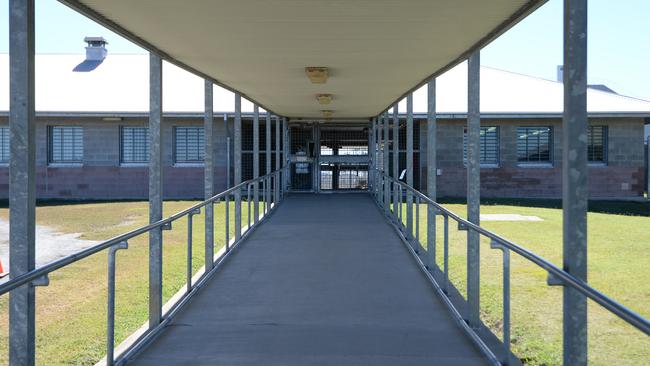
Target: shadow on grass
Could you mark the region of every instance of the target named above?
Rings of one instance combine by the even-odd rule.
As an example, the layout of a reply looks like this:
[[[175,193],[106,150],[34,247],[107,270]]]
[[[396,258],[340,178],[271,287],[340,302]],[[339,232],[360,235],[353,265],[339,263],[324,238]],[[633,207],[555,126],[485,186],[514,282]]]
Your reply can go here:
[[[634,216],[643,216],[650,217],[650,201],[612,201],[590,200],[588,203],[588,211],[594,213],[600,213],[621,215]],[[528,207],[549,208],[562,209],[562,201],[558,199],[538,199],[516,198],[485,198],[480,200],[482,205],[504,205]],[[442,204],[466,204],[465,198],[442,198],[438,200]]]

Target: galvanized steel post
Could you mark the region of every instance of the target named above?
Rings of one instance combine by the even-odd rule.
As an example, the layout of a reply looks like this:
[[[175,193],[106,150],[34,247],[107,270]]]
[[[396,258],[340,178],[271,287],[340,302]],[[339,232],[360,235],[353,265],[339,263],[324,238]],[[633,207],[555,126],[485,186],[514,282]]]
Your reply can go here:
[[[253,128],[253,178],[259,178],[259,108],[256,104],[254,107]],[[253,183],[253,196],[254,204],[253,223],[256,224],[259,218],[259,185],[257,181]]]
[[[283,117],[283,126],[282,124],[283,132],[283,160],[284,184],[283,188],[285,192],[288,191],[290,174],[289,169],[289,152],[288,129],[288,122],[286,117]]]
[[[162,146],[161,139],[162,133],[162,59],[156,53],[150,53],[150,99],[149,122],[150,148],[149,157],[149,222],[153,223],[162,219]],[[156,227],[149,232],[149,327],[153,328],[161,322],[162,316],[162,234],[161,227]]]
[[[434,78],[428,82],[428,102],[427,125],[427,196],[435,202],[437,199],[437,157],[436,153],[437,147],[436,93],[436,79]],[[427,204],[427,264],[430,269],[434,269],[436,265],[436,215],[437,211],[433,205]]]
[[[376,119],[372,118],[369,124],[369,148],[368,152],[369,160],[369,188],[370,192],[374,192],[375,184],[375,179],[376,173],[375,171],[376,167],[375,144],[375,120]]]
[[[269,174],[271,171],[271,125],[271,115],[267,110],[266,114],[265,135],[266,150],[265,151],[265,163],[266,161],[265,170],[265,174]],[[270,198],[271,186],[272,185],[268,184],[264,193],[264,201],[265,203],[264,212],[268,212],[269,210],[268,204],[271,202]]]
[[[10,0],[9,5],[9,36],[10,58],[9,74],[10,84],[10,112],[9,116],[10,134],[10,184],[9,188],[10,226],[10,275],[12,279],[35,268],[35,121],[34,84],[35,80],[34,65],[34,0]],[[30,284],[26,284],[11,291],[9,310],[9,361],[10,365],[30,366],[35,364],[35,288]]]
[[[477,225],[480,223],[480,51],[475,51],[468,60],[468,93],[467,148],[467,216],[469,221]],[[480,238],[478,232],[470,229],[467,232],[467,289],[468,309],[467,320],[470,326],[475,328],[479,326],[480,294]]]
[[[235,96],[235,111],[234,134],[234,186],[238,185],[241,181],[242,177],[241,172],[242,167],[241,166],[242,159],[241,154],[242,141],[241,140],[241,95],[237,93]],[[238,242],[241,237],[242,220],[241,213],[241,189],[236,189],[234,193],[234,198],[235,228],[234,226],[235,234],[235,240]]]
[[[281,130],[280,127],[280,117],[276,115],[275,122],[275,171],[278,171],[281,167],[281,163],[280,142],[281,144],[280,135]],[[280,189],[279,189],[281,182],[281,173],[276,180],[274,186],[274,190],[275,194],[274,201],[277,202],[279,201],[280,193]]]
[[[406,169],[407,173],[407,184],[413,188],[413,178],[414,160],[413,151],[414,147],[413,136],[413,95],[411,92],[407,97],[407,122],[406,126],[407,140]],[[410,241],[413,237],[413,195],[410,190],[407,190],[407,206],[406,204],[407,212],[407,234]],[[418,252],[419,248],[416,246],[414,251]]]
[[[389,158],[389,143],[390,139],[389,134],[389,120],[387,112],[383,114],[383,120],[384,124],[383,126],[384,134],[383,157],[383,171],[386,176],[390,175],[389,168],[390,159]],[[384,209],[386,214],[389,214],[390,210],[390,183],[389,179],[384,179],[383,196],[384,194]]]
[[[214,162],[215,148],[214,123],[213,118],[214,114],[213,109],[213,83],[209,80],[204,80],[205,94],[204,133],[205,142],[204,165],[204,199],[210,199],[214,194]],[[205,228],[204,232],[205,238],[205,249],[204,253],[206,271],[213,267],[214,253],[214,213],[213,204],[210,203],[205,206]]]
[[[393,169],[392,175],[395,180],[399,180],[399,125],[398,102],[393,107]],[[398,191],[396,185],[393,189],[393,211],[396,215],[398,208]]]
[[[577,278],[587,281],[587,204],[588,196],[587,173],[587,136],[588,124],[586,87],[587,89],[587,0],[564,0],[564,107],[562,148],[563,152],[562,165],[563,189],[563,269]],[[564,286],[563,293],[563,365],[579,366],[587,364],[587,298],[572,287]]]

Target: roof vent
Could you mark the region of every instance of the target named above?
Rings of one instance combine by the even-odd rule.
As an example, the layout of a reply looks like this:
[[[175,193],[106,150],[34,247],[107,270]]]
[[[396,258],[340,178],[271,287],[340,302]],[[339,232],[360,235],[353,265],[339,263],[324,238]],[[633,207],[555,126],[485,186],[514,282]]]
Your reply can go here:
[[[87,72],[91,71],[95,69],[103,62],[107,55],[107,50],[105,46],[109,43],[102,37],[85,37],[84,40],[87,44],[86,51],[86,59],[81,63],[74,68],[73,71],[78,72]]]

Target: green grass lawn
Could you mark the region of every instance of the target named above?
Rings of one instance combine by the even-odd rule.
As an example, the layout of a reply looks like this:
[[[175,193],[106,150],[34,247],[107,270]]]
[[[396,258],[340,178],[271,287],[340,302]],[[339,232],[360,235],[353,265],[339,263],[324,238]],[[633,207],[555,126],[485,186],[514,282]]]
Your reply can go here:
[[[92,365],[105,356],[107,279],[107,251],[103,251],[50,274],[50,286],[37,288],[36,328],[37,365]],[[105,240],[148,223],[148,202],[118,202],[109,203],[50,204],[37,207],[37,224],[48,226],[65,233],[82,233],[81,239]],[[116,345],[147,321],[148,307],[148,235],[144,234],[130,241],[128,250],[119,251],[117,257],[116,284]],[[171,231],[164,231],[163,243],[163,302],[167,300],[186,284],[187,218],[182,218],[174,223]],[[195,273],[204,264],[204,211],[193,218],[193,269]],[[8,295],[0,297],[0,365],[8,364]],[[225,207],[222,203],[215,206],[215,252],[225,245]],[[164,218],[197,203],[189,201],[166,201],[164,205]],[[230,223],[231,239],[234,235],[234,204],[230,203]],[[247,203],[242,203],[242,226],[247,224]],[[1,208],[0,217],[8,218],[8,209]]]
[[[588,282],[592,286],[647,318],[650,313],[650,207],[648,203],[620,202],[595,202],[590,204],[588,219]],[[513,351],[529,365],[561,365],[562,335],[562,288],[546,286],[546,272],[511,252],[511,319]],[[505,213],[537,216],[545,220],[541,222],[483,222],[482,226],[517,243],[562,267],[562,212],[557,201],[532,201],[496,200],[481,206],[481,214]],[[650,361],[650,339],[591,301],[588,308],[589,359],[591,365],[640,365]],[[483,238],[481,242],[481,303],[482,319],[496,335],[502,336],[502,260],[501,251],[490,249],[489,240]],[[449,260],[451,281],[464,296],[466,289],[466,231],[457,231],[457,225],[450,219]],[[443,220],[437,217],[437,265],[442,268]],[[422,245],[426,246],[426,232],[427,208],[420,205],[420,238]],[[463,203],[453,202],[444,206],[463,217],[467,208]]]
[[[37,363],[49,365],[92,365],[105,355],[106,293],[106,269],[107,255],[104,251],[51,274],[49,286],[37,288]],[[631,203],[601,203],[589,215],[589,283],[646,317],[650,317],[650,257],[647,253],[650,248],[650,206]],[[545,286],[546,274],[535,266],[513,254],[511,263],[513,350],[530,365],[553,365],[561,363],[561,288]],[[67,233],[80,232],[83,239],[104,240],[147,223],[148,210],[146,201],[106,203],[51,204],[37,207],[37,222]],[[485,222],[484,226],[560,265],[562,249],[562,231],[561,212],[553,202],[496,201],[482,206],[482,213],[514,213],[539,216],[544,222]],[[130,241],[128,250],[119,252],[117,260],[116,343],[121,341],[147,321],[148,296],[148,236],[144,235]],[[626,325],[594,304],[589,305],[590,362],[597,365],[639,365],[650,359],[650,342],[646,336]],[[489,243],[483,240],[481,248],[481,304],[483,321],[500,335],[501,323],[501,256],[499,251],[489,249]],[[185,218],[173,224],[173,231],[164,231],[164,300],[168,299],[184,285],[187,235]],[[450,224],[450,274],[454,284],[463,294],[465,290],[466,233],[457,231],[456,225]],[[195,272],[203,265],[203,214],[194,218],[193,266]],[[0,298],[0,364],[7,364],[7,295]],[[215,206],[215,251],[224,245],[224,204]],[[165,217],[195,203],[188,201],[169,201],[164,204]],[[420,233],[422,242],[426,243],[426,207],[420,207]],[[456,213],[465,214],[465,205],[452,201],[446,206]],[[442,267],[442,230],[438,230],[438,264]],[[244,202],[242,223],[247,224],[247,206]],[[6,218],[9,210],[0,207],[0,217]],[[233,228],[234,208],[231,204],[231,232]]]

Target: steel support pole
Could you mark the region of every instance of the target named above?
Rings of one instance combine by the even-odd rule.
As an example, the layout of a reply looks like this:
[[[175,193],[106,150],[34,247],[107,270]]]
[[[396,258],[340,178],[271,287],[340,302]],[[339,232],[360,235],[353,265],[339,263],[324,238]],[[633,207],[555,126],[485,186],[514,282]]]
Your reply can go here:
[[[587,173],[587,136],[588,126],[586,90],[587,86],[587,0],[564,0],[564,110],[562,139],[563,209],[563,269],[577,278],[587,281],[587,204],[588,196]],[[571,287],[563,286],[563,362],[565,366],[576,366],[587,365],[587,298]]]
[[[282,143],[283,149],[283,165],[285,178],[284,179],[284,186],[283,188],[285,192],[288,191],[290,175],[289,166],[289,157],[288,124],[287,117],[283,117],[283,126],[282,124],[283,132],[283,145]]]
[[[10,275],[12,279],[35,268],[35,120],[34,85],[35,81],[34,66],[34,0],[10,0],[9,5],[9,37],[10,59],[9,73],[10,85],[10,112],[9,116],[10,134],[10,184],[9,188],[10,226]],[[9,361],[10,365],[30,366],[35,364],[35,289],[30,283],[11,291],[9,311]]]
[[[275,163],[275,171],[279,170],[281,167],[281,155],[280,151],[281,145],[280,135],[281,131],[280,124],[280,117],[276,116],[275,123],[275,158],[276,156]],[[279,200],[279,194],[280,190],[278,188],[281,182],[276,180],[274,184],[275,190],[274,189],[275,194],[274,201],[277,203]]]
[[[390,148],[389,143],[390,139],[389,134],[389,121],[388,114],[387,112],[383,114],[383,130],[384,134],[383,157],[383,170],[386,175],[390,175],[390,169],[389,165],[390,161],[389,148]],[[383,193],[384,209],[387,216],[390,212],[390,182],[387,178],[384,181]]]
[[[369,186],[370,192],[374,192],[376,184],[376,171],[375,173],[376,165],[375,142],[376,141],[375,132],[375,120],[376,119],[372,118],[369,124],[369,149],[368,153],[369,157],[369,165],[370,169],[369,176]]]
[[[253,130],[253,178],[258,178],[260,169],[259,164],[259,108],[256,104],[254,107]],[[259,185],[256,181],[253,185],[253,194],[254,206],[253,221],[255,225],[258,222],[259,218]]]
[[[467,137],[467,213],[468,221],[480,225],[480,51],[477,51],[470,56],[468,63],[468,104]],[[468,308],[467,321],[471,327],[478,327],[480,320],[480,257],[479,234],[473,230],[467,230],[467,292]]]
[[[650,199],[650,136],[649,136],[646,141],[646,147],[647,153],[646,151],[647,156],[646,163],[646,191],[647,195],[646,197],[649,201]]]
[[[242,163],[241,148],[242,144],[241,137],[241,126],[242,122],[241,117],[241,95],[237,93],[235,96],[235,110],[234,133],[234,183],[233,187],[241,183],[242,176],[241,173],[241,161]],[[234,198],[235,228],[234,226],[235,234],[235,240],[238,241],[241,237],[241,229],[242,225],[241,218],[241,189],[236,189],[234,193]]]
[[[227,113],[224,113],[224,123],[226,134],[226,187],[227,189],[231,187],[231,143],[230,130],[228,124],[228,120]]]
[[[150,99],[149,122],[150,148],[149,157],[149,222],[153,223],[162,219],[162,146],[161,142],[162,130],[162,59],[156,53],[150,53]],[[153,328],[159,324],[162,318],[162,232],[160,227],[149,231],[149,327]]]
[[[269,112],[266,112],[265,129],[265,174],[269,174],[271,171],[271,143],[272,139],[271,132],[271,116]],[[265,212],[268,212],[268,207],[266,207],[270,202],[269,196],[268,196],[271,191],[270,183],[266,188],[266,192],[264,192]]]
[[[428,82],[428,102],[427,125],[427,196],[435,202],[437,199],[437,141],[436,98],[436,79],[434,78]],[[437,211],[433,205],[427,204],[427,264],[430,269],[434,269],[436,265],[436,215]]]
[[[204,135],[205,139],[204,168],[204,197],[206,200],[210,198],[214,195],[214,167],[215,145],[213,99],[213,83],[209,80],[204,80],[205,92]],[[213,204],[211,203],[205,206],[205,228],[204,232],[205,236],[205,265],[206,271],[210,270],[213,266],[214,256],[214,213]]]
[[[393,107],[393,169],[392,176],[395,180],[399,180],[399,117],[398,102]],[[393,189],[393,211],[396,215],[398,211],[398,190],[396,185]]]
[[[406,124],[407,142],[406,166],[407,174],[407,184],[412,187],[413,185],[413,171],[414,167],[413,144],[414,146],[413,137],[413,95],[411,92],[407,97],[407,126]],[[410,190],[407,190],[407,197],[406,195],[407,203],[406,207],[407,209],[407,234],[410,241],[413,237],[413,195]],[[420,249],[415,246],[416,253]]]

